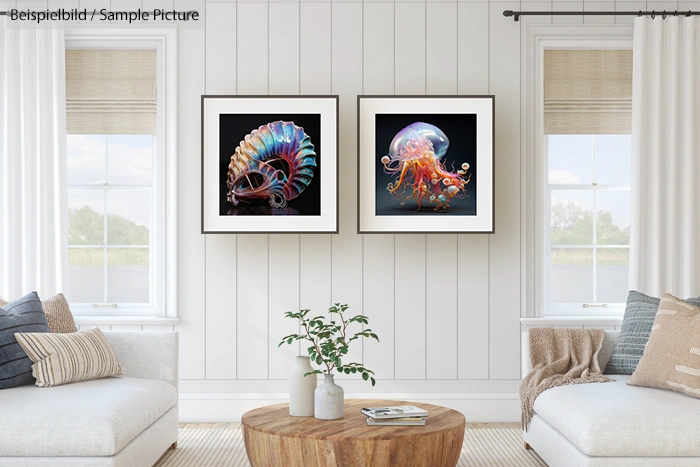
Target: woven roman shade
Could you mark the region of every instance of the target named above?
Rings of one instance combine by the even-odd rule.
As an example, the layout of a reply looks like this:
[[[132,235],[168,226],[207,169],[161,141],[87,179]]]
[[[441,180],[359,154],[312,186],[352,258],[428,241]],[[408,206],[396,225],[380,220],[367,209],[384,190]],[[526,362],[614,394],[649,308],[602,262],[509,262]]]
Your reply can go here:
[[[67,133],[72,134],[156,134],[156,50],[67,50],[66,58]]]
[[[632,50],[544,50],[544,133],[550,134],[631,134],[632,81]]]

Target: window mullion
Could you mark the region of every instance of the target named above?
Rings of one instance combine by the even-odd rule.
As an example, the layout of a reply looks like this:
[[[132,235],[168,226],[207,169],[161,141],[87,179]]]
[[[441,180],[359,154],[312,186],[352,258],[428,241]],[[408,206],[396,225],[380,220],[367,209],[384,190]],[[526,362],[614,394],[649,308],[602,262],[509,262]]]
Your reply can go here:
[[[593,249],[592,262],[593,260],[592,268],[593,280],[592,284],[593,298],[593,303],[598,303],[597,294],[597,188],[595,166],[595,135],[592,135],[591,154],[592,178],[593,182],[592,186],[593,204]]]

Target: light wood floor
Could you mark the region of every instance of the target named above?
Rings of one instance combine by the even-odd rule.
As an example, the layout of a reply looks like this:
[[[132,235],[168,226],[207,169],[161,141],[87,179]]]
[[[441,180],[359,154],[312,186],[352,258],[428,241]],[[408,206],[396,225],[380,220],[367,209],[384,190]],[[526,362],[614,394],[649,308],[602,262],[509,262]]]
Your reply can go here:
[[[240,427],[240,423],[234,422],[228,423],[179,423],[180,428],[189,429],[231,429]],[[512,428],[520,428],[520,423],[467,423],[467,429],[483,429]]]

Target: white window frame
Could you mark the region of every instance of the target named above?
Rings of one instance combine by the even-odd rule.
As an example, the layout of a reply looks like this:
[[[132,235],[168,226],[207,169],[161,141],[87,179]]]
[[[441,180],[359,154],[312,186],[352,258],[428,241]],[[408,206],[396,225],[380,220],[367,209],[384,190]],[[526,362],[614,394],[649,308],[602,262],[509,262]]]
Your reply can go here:
[[[122,29],[66,28],[66,50],[157,50],[157,91],[156,124],[157,134],[154,140],[153,217],[150,250],[152,264],[151,291],[151,306],[94,307],[88,304],[71,306],[72,311],[79,321],[98,323],[112,321],[122,323],[132,321],[145,324],[151,319],[156,319],[159,324],[177,319],[177,236],[177,189],[176,104],[177,81],[177,31],[173,29]]]
[[[548,252],[549,238],[545,203],[549,200],[548,169],[546,159],[547,137],[544,133],[544,50],[632,50],[633,27],[629,25],[602,25],[598,26],[568,25],[524,25],[522,30],[521,109],[521,141],[523,150],[521,154],[521,230],[522,247],[521,252],[521,318],[581,317],[615,317],[623,315],[624,307],[617,306],[586,308],[575,306],[548,307],[548,282],[545,256]]]

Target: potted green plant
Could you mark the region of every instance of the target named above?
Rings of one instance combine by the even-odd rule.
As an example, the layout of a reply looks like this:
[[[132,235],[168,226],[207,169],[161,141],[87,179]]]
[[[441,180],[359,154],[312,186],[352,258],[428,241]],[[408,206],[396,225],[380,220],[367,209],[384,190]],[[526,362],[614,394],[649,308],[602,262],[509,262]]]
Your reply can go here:
[[[362,328],[357,332],[351,332],[349,328],[353,323],[363,326],[368,325],[370,319],[360,314],[346,320],[344,313],[350,307],[346,304],[337,303],[329,308],[329,316],[320,315],[312,318],[308,317],[310,310],[306,309],[295,313],[289,312],[285,313],[285,317],[298,320],[302,329],[302,334],[291,334],[283,338],[278,347],[284,344],[291,344],[296,341],[303,340],[308,341],[311,345],[306,349],[311,361],[322,367],[305,373],[304,378],[318,374],[324,374],[324,383],[314,390],[314,416],[319,419],[338,419],[343,417],[344,405],[344,392],[342,388],[334,383],[334,369],[339,373],[350,374],[360,374],[363,380],[371,382],[373,387],[376,383],[373,372],[360,363],[343,361],[348,352],[351,343],[361,338],[371,338],[379,342],[378,336],[368,328]]]

